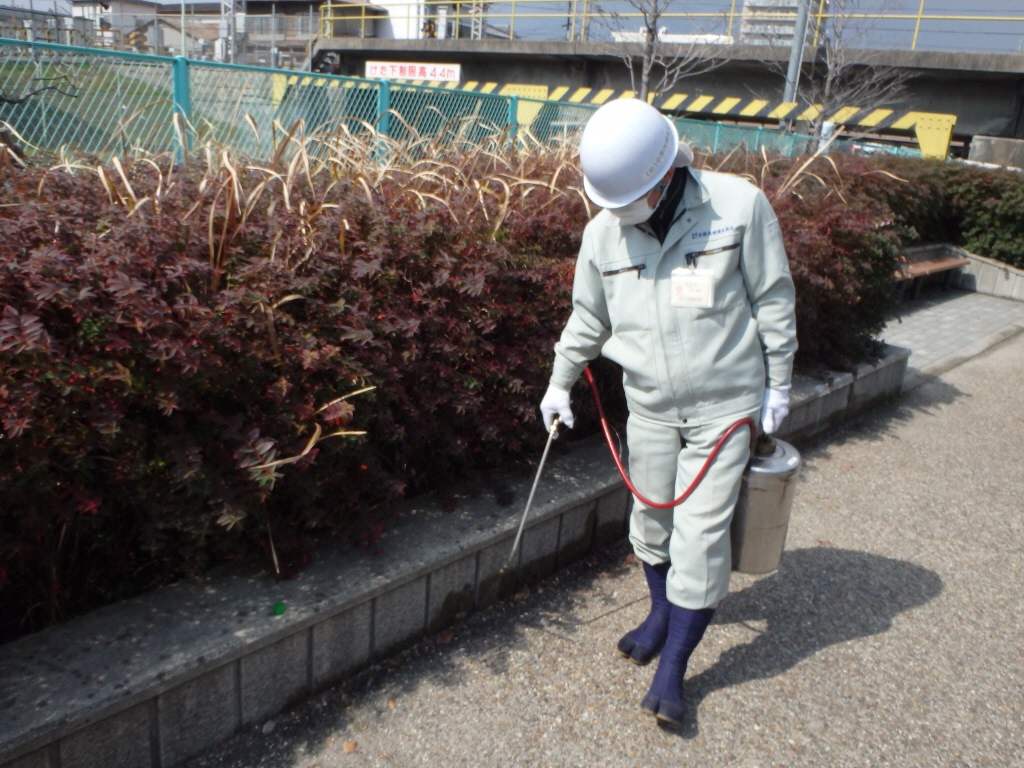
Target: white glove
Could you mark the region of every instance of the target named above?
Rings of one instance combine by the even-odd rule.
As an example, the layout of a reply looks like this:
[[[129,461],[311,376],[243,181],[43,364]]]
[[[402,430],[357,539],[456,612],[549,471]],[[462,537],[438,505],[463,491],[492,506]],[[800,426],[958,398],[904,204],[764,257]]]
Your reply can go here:
[[[785,385],[781,387],[765,389],[763,399],[760,418],[763,433],[769,435],[775,432],[789,413],[789,395],[790,385]]]
[[[546,430],[550,431],[553,420],[557,415],[566,427],[573,428],[574,420],[570,405],[570,393],[554,386],[549,387],[540,405],[541,412]]]

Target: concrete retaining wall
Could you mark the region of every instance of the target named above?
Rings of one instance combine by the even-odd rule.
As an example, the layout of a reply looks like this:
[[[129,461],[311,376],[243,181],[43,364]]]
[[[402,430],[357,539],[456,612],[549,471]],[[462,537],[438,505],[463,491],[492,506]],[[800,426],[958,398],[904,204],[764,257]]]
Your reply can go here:
[[[969,161],[992,164],[1010,168],[1024,168],[1024,140],[991,136],[975,135],[971,140],[969,151]]]
[[[970,259],[971,263],[961,271],[957,285],[962,289],[1024,302],[1024,271],[982,256],[959,249],[960,253]]]
[[[1024,271],[995,260],[969,252],[955,245],[941,243],[910,247],[906,249],[906,254],[923,258],[940,258],[947,255],[954,255],[971,260],[969,265],[961,268],[953,281],[952,285],[961,289],[1024,302]]]
[[[0,768],[76,768],[80,766],[129,766],[169,768],[299,700],[515,591],[526,579],[545,576],[579,558],[596,545],[626,535],[630,500],[602,441],[556,442],[515,559],[505,568],[533,477],[514,483],[516,505],[502,508],[485,498],[463,499],[455,512],[445,512],[428,498],[411,502],[400,522],[383,536],[381,556],[350,550],[322,552],[294,581],[276,582],[266,576],[235,572],[178,584],[99,611],[1,647],[0,667]],[[910,351],[890,346],[883,361],[825,381],[801,379],[794,382],[791,413],[779,437],[792,441],[815,435],[900,392]]]

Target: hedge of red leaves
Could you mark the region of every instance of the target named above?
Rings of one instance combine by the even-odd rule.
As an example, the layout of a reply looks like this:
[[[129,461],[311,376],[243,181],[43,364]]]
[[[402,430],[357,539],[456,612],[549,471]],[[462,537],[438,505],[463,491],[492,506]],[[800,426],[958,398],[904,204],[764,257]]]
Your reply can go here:
[[[4,174],[0,215],[0,348],[4,358],[0,395],[0,488],[0,588],[3,636],[35,628],[75,612],[255,551],[287,573],[302,565],[305,536],[319,529],[372,546],[395,499],[433,487],[453,489],[535,448],[544,438],[533,417],[544,386],[553,334],[565,319],[578,224],[586,216],[578,195],[550,211],[558,192],[535,190],[530,211],[510,212],[496,236],[471,187],[452,191],[449,205],[424,205],[397,185],[383,183],[369,198],[361,185],[336,184],[294,195],[288,208],[281,192],[266,194],[242,224],[229,207],[214,217],[230,186],[199,174],[169,178],[140,163],[128,172],[134,197],[126,203],[107,195],[115,173],[21,170]],[[357,429],[367,436],[327,436]]]
[[[446,494],[488,486],[504,497],[500,470],[537,456],[544,437],[535,410],[546,386],[552,346],[568,314],[572,267],[586,215],[575,174],[552,162],[537,168],[559,184],[536,185],[509,206],[474,182],[413,190],[396,175],[374,183],[328,175],[266,182],[260,170],[185,171],[142,161],[125,170],[0,168],[0,566],[0,641],[214,565],[254,556],[288,576],[302,566],[310,536],[320,532],[372,548],[398,499],[431,490]],[[894,272],[901,237],[913,232],[906,215],[913,190],[869,161],[838,157],[835,167],[818,161],[813,178],[792,161],[754,158],[731,157],[727,169],[760,178],[778,210],[798,287],[799,366],[808,369],[849,365],[877,353],[875,335],[892,306]],[[577,437],[594,422],[581,388]],[[607,398],[615,396],[616,371],[599,365]],[[509,185],[516,172],[490,165]],[[934,174],[934,163],[899,170]],[[933,207],[912,217],[923,228]]]

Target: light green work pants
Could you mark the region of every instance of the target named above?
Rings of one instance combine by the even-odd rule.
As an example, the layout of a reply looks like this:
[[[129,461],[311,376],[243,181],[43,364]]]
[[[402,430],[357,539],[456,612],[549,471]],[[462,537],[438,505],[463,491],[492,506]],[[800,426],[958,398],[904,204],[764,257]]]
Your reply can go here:
[[[653,565],[671,561],[667,584],[668,599],[671,603],[693,610],[716,607],[728,592],[731,569],[731,549],[729,528],[740,490],[742,475],[750,457],[751,432],[747,426],[734,432],[718,454],[701,483],[683,503],[673,508],[661,509],[648,506],[635,497],[630,522],[630,540],[638,559]],[[746,416],[757,419],[757,411],[693,428],[658,424],[630,415],[627,424],[627,439],[631,480],[639,493],[655,503],[666,503],[681,495],[699,473],[719,438],[736,421]]]

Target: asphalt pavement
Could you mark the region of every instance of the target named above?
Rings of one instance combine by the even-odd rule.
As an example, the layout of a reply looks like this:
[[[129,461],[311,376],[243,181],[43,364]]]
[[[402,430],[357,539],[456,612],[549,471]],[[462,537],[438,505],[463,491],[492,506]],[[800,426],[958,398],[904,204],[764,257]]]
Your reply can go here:
[[[237,736],[187,766],[194,768],[227,767],[321,768],[387,766],[740,766],[1024,766],[1024,472],[1021,460],[1024,410],[1024,304],[957,292],[924,300],[886,327],[885,340],[911,346],[910,385],[898,401],[800,447],[804,459],[781,568],[765,577],[733,575],[731,590],[690,662],[684,693],[690,714],[680,727],[664,727],[638,709],[655,667],[636,667],[615,652],[616,639],[646,615],[646,589],[640,566],[621,542],[506,600]]]

